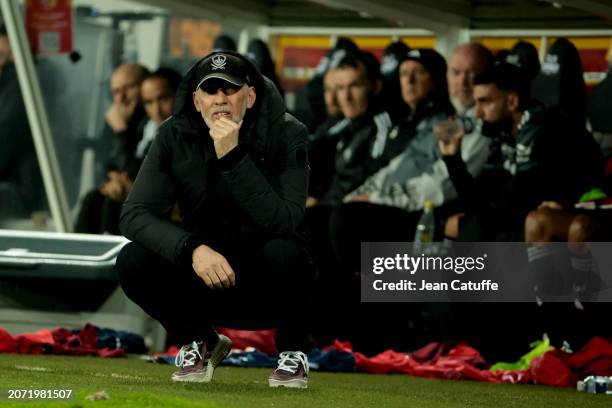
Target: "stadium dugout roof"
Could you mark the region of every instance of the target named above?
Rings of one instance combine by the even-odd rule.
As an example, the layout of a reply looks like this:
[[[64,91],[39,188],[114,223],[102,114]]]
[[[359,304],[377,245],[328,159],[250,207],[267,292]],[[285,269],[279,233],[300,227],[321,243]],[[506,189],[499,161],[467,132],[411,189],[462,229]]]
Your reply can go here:
[[[215,0],[143,0],[144,3],[163,7],[175,13],[204,18],[228,21],[233,20],[271,27],[342,27],[365,28],[418,28],[438,32],[448,27],[475,30],[534,29],[612,29],[612,0],[405,0],[252,0],[223,1]]]

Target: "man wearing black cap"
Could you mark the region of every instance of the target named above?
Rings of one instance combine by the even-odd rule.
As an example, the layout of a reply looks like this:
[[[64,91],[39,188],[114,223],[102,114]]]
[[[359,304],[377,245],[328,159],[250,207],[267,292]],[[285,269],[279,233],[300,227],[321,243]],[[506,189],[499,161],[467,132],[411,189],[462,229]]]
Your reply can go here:
[[[118,256],[117,265],[121,284],[127,295],[185,344],[175,360],[180,369],[171,376],[174,381],[210,382],[215,368],[232,348],[230,339],[215,332],[214,324],[248,329],[277,327],[276,346],[280,353],[277,369],[269,377],[270,386],[307,388],[308,361],[306,355],[308,293],[313,281],[313,268],[305,247],[302,227],[308,180],[305,127],[285,111],[282,98],[272,83],[258,72],[251,62],[235,52],[223,51],[210,54],[191,69],[180,84],[172,117],[161,125],[123,209],[120,224],[121,231],[134,242],[127,245]],[[176,201],[183,220],[180,226],[173,225],[168,218]]]

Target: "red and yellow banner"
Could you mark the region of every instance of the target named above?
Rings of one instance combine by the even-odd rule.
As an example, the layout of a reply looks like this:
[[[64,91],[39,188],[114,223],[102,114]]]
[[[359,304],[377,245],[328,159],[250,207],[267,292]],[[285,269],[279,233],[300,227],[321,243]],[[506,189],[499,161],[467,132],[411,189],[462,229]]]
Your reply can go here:
[[[300,88],[307,80],[311,78],[318,63],[332,46],[332,38],[328,36],[301,36],[281,35],[272,39],[271,43],[275,44],[277,73],[285,90],[291,92]],[[359,48],[370,52],[380,60],[386,47],[393,42],[393,38],[389,36],[361,36],[357,37],[347,37],[355,42]],[[413,48],[433,48],[435,44],[435,37],[404,37],[400,39]]]

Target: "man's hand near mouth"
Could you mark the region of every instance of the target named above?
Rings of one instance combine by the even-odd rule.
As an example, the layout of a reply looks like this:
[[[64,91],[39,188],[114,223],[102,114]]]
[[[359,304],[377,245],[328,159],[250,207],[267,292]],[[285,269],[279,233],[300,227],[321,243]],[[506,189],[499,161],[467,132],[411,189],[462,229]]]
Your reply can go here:
[[[212,127],[209,132],[210,135],[213,140],[216,154],[219,159],[223,157],[238,145],[239,131],[242,125],[243,121],[236,123],[231,120],[229,115],[218,114],[214,114],[213,117],[219,116],[219,118],[215,120]]]

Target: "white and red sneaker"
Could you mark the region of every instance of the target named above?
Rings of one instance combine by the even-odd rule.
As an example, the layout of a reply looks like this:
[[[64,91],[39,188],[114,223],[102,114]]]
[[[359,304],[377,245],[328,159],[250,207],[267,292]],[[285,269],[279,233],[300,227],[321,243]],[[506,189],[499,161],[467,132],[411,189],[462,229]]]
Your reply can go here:
[[[307,357],[302,351],[288,351],[280,353],[276,369],[271,374],[269,377],[269,387],[278,387],[299,388],[303,389],[308,388],[308,378],[309,366]]]
[[[232,343],[230,339],[224,335],[220,335],[217,341],[211,349],[206,342],[201,341],[199,342],[194,341],[191,343],[183,346],[176,357],[175,362],[176,366],[181,369],[173,373],[171,377],[173,381],[184,382],[210,382],[213,376],[214,370],[224,359],[229,353],[231,349]]]

